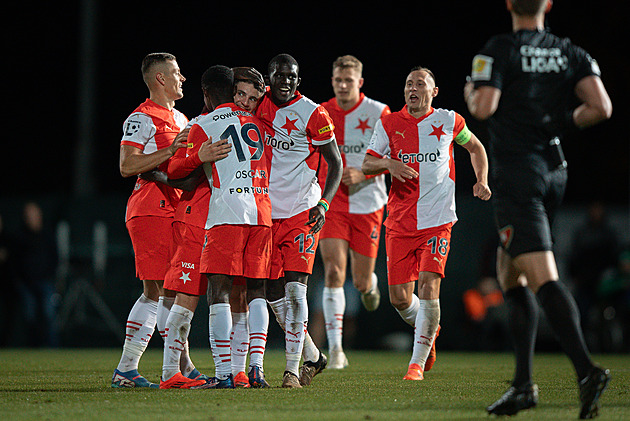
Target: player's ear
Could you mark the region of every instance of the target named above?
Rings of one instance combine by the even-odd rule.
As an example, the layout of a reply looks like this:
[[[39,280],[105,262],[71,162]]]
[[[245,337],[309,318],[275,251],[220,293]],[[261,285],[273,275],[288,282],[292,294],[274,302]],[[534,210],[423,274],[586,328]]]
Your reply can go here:
[[[159,72],[158,71],[155,75],[155,78],[158,84],[163,85],[165,84],[165,78],[163,73]]]
[[[438,87],[434,87],[433,89],[433,93],[432,97],[436,97],[438,94],[439,89]]]
[[[364,78],[360,78],[358,82],[358,87],[361,89],[363,86],[364,82]]]
[[[511,0],[506,0],[506,9],[511,12],[513,10],[513,6]]]
[[[301,82],[301,79],[302,78],[298,77],[296,85],[296,87],[300,87],[299,86]]]
[[[551,9],[552,8],[553,0],[548,0],[545,8],[545,13],[548,13]]]

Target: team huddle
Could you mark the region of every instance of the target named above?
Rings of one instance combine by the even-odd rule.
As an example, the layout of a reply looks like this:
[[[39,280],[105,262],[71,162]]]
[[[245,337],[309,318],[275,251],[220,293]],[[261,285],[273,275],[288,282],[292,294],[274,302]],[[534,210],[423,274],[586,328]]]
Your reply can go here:
[[[204,99],[202,113],[190,121],[173,106],[183,95],[183,76],[174,55],[154,52],[143,59],[142,74],[151,96],[124,121],[120,158],[121,175],[139,177],[127,204],[126,223],[134,249],[137,275],[145,288],[128,316],[123,354],[112,378],[112,387],[138,387],[191,389],[269,387],[264,368],[270,306],[285,335],[286,364],[281,387],[298,388],[309,385],[322,369],[344,369],[349,363],[342,346],[346,266],[349,259],[354,283],[368,312],[376,310],[380,302],[378,279],[374,271],[382,223],[385,227],[389,300],[404,321],[414,328],[413,351],[403,380],[421,381],[436,361],[435,342],[441,327],[439,294],[451,243],[451,229],[456,220],[454,146],[462,146],[469,154],[476,179],[471,194],[484,201],[493,197],[488,181],[489,163],[485,148],[458,112],[431,107],[438,92],[435,75],[427,67],[414,67],[407,75],[404,86],[405,108],[396,112],[363,94],[362,62],[352,56],[341,56],[333,63],[332,82],[335,97],[320,105],[299,93],[299,63],[289,54],[279,54],[269,61],[266,80],[254,67],[211,66],[200,78]],[[515,142],[506,140],[505,113],[497,103],[503,91],[502,105],[511,103],[509,82],[520,78],[493,39],[474,60],[472,78],[463,91],[471,115],[491,121],[493,176],[490,184],[498,188],[495,211],[501,240],[498,269],[507,304],[522,312],[530,310],[532,291],[536,293],[554,328],[567,334],[561,341],[576,368],[580,385],[581,418],[596,416],[597,402],[611,375],[591,362],[572,312],[574,304],[560,285],[551,250],[547,213],[540,217],[538,202],[550,203],[546,196],[563,190],[567,172],[533,141],[525,138],[522,145],[534,145],[524,158],[538,174],[542,165],[551,179],[548,191],[529,193],[524,185],[533,177],[511,154],[503,155]],[[599,72],[585,53],[571,56],[581,71],[570,75],[583,105],[572,112],[526,116],[543,122],[550,131],[540,136],[543,143],[569,125],[587,127],[602,119],[592,113],[591,89],[599,89]],[[531,382],[531,342],[516,341],[517,371],[512,387],[486,411],[507,416],[537,405],[538,387]],[[323,306],[329,357],[319,350],[308,333],[307,284],[319,248],[325,271]],[[209,338],[215,369],[214,377],[199,373],[189,355],[188,337],[194,312],[202,295],[207,295],[209,310]],[[542,19],[552,3],[546,0],[507,0],[508,9],[515,17],[515,36],[531,50],[543,39],[523,37],[523,33],[541,34]],[[138,373],[138,363],[156,327],[165,341],[160,384],[150,382]],[[526,327],[513,322],[513,337],[535,338],[537,312]],[[520,72],[562,73],[563,69],[529,68]],[[527,214],[528,203],[512,196],[526,194],[533,212]],[[392,178],[388,194],[385,183],[385,173]],[[571,52],[580,47],[564,44]]]

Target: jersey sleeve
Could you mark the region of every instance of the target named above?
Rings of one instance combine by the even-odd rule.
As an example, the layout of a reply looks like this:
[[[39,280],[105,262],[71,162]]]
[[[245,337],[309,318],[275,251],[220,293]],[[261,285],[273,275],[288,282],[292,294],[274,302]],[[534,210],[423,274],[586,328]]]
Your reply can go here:
[[[332,119],[329,114],[323,106],[319,105],[313,112],[310,117],[306,128],[307,134],[313,145],[318,146],[328,143],[334,139],[334,125]]]
[[[390,155],[390,147],[389,138],[385,130],[383,125],[382,120],[378,120],[374,130],[366,153],[378,158],[382,158]]]
[[[591,57],[585,50],[577,46],[573,46],[573,53],[576,61],[575,70],[576,68],[575,80],[578,81],[585,77],[590,76],[594,76],[601,77],[601,72],[598,64],[596,60]]]
[[[181,148],[176,152],[174,156],[169,159],[167,173],[169,178],[174,179],[184,178],[202,164],[198,156],[198,151],[202,143],[206,141],[208,137],[203,129],[197,124],[193,124],[187,138],[187,148]]]
[[[474,56],[472,66],[471,75],[471,79],[474,83],[476,88],[480,86],[491,86],[501,90],[503,86],[503,80],[507,66],[508,59],[505,55],[509,50],[509,41],[506,37],[496,36],[489,40],[479,53]]]
[[[121,145],[126,145],[135,147],[143,150],[150,139],[155,136],[156,128],[150,116],[143,113],[132,113],[125,121],[123,125],[123,136],[121,140]]]
[[[472,136],[472,132],[468,129],[464,119],[459,113],[455,113],[455,122],[453,132],[454,140],[457,144],[462,145],[466,144],[470,140]]]

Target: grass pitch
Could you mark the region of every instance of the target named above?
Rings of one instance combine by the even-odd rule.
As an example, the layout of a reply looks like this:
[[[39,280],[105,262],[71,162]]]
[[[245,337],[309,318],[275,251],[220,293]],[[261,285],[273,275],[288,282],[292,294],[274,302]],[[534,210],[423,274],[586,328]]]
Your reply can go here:
[[[216,420],[412,420],[462,420],[489,419],[484,408],[499,397],[507,388],[513,372],[513,358],[511,354],[438,352],[438,360],[433,368],[421,382],[402,381],[410,357],[410,353],[348,351],[349,367],[341,371],[326,370],[316,377],[312,385],[301,390],[288,390],[280,388],[284,364],[284,353],[278,350],[268,350],[265,361],[266,376],[273,389],[199,390],[111,389],[111,376],[120,356],[120,349],[18,350],[0,350],[2,373],[0,377],[0,418],[5,420],[24,419],[35,420],[77,419]],[[564,355],[542,354],[535,358],[535,380],[540,388],[540,400],[537,408],[517,414],[518,419],[554,420],[577,419],[578,410],[577,386],[570,363]],[[600,402],[600,420],[630,420],[630,357],[625,355],[598,355],[595,360],[612,370],[613,379]],[[159,349],[149,348],[141,361],[140,372],[151,381],[159,381],[162,355]],[[201,372],[212,375],[213,371],[209,350],[193,349],[191,353]]]

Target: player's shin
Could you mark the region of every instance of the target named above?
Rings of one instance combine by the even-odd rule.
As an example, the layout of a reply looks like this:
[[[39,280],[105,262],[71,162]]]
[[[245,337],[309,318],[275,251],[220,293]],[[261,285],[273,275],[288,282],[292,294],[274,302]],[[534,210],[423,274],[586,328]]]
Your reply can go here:
[[[287,362],[286,371],[289,371],[297,376],[299,371],[299,364],[304,344],[304,338],[308,321],[307,286],[299,282],[288,282],[285,287],[285,294],[287,310],[286,315],[286,324],[285,337],[286,345],[285,350]]]

